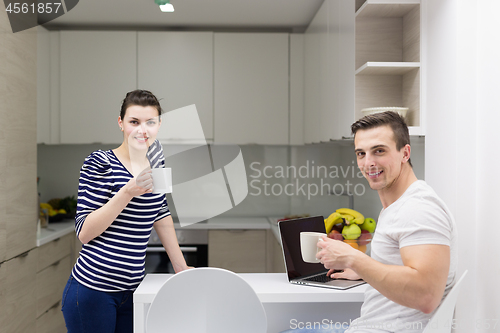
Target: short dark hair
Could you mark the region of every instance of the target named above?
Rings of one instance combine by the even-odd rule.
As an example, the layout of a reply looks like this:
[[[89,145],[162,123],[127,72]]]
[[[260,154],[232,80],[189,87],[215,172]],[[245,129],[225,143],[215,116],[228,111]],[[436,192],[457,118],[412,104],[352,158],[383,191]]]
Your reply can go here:
[[[386,111],[365,116],[355,122],[351,126],[351,132],[355,137],[357,130],[364,130],[386,125],[391,127],[396,145],[397,150],[400,150],[408,144],[410,146],[410,139],[408,127],[405,120],[402,116],[395,112],[391,111]],[[410,166],[412,166],[410,158],[408,161]]]
[[[158,111],[158,116],[161,116],[162,112],[163,112],[159,101],[154,94],[149,91],[145,90],[134,90],[127,93],[122,103],[120,114],[121,119],[123,120],[126,113],[127,108],[134,105],[143,106],[143,107],[150,106],[155,107]]]

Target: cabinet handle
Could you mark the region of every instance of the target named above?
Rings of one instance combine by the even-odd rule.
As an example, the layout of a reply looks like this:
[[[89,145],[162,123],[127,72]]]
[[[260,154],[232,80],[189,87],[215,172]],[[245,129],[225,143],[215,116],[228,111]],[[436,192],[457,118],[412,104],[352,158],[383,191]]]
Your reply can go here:
[[[245,229],[229,229],[228,232],[233,233],[243,233],[248,230]]]
[[[55,267],[59,265],[61,261],[62,260],[58,260],[58,261],[52,264],[53,265],[50,265]]]
[[[58,303],[56,303],[45,312],[48,312],[53,309],[59,307],[61,301],[60,300],[56,302]]]
[[[18,256],[18,258],[22,258],[27,257],[30,251],[27,251],[23,253]]]

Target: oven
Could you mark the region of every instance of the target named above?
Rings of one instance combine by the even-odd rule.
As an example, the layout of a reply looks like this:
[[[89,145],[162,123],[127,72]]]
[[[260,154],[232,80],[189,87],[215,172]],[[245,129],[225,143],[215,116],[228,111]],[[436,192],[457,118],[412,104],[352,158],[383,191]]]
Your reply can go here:
[[[195,267],[208,267],[208,230],[204,229],[187,229],[177,230],[176,228],[176,233],[180,248],[188,266]],[[146,251],[145,270],[145,274],[154,273],[175,273],[169,258],[155,230],[153,228]]]

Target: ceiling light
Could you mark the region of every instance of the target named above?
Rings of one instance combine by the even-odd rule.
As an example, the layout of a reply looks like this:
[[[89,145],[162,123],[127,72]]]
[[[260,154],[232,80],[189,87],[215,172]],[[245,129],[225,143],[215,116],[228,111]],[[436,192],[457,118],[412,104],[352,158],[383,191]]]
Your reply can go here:
[[[172,4],[171,5],[169,0],[155,0],[155,2],[158,6],[159,5],[161,11],[164,12],[174,12],[174,8]]]

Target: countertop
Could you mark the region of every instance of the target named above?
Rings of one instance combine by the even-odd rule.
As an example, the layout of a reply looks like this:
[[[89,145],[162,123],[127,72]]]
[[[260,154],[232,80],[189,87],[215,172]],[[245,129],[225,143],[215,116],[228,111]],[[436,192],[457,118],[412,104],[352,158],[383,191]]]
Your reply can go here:
[[[279,242],[279,234],[276,222],[277,218],[255,217],[215,217],[204,222],[196,223],[182,228],[189,229],[219,229],[224,230],[247,229],[271,229]],[[73,218],[59,222],[51,223],[45,228],[41,228],[40,232],[37,236],[37,246],[41,246],[74,231],[75,226]],[[180,229],[181,227],[179,223],[174,223],[175,229]]]
[[[73,219],[68,219],[60,222],[56,222],[50,223],[50,220],[47,228],[41,228],[40,232],[37,236],[37,247],[41,246],[52,241],[68,234],[75,231],[75,223]]]
[[[271,227],[269,221],[267,217],[216,217],[207,220],[206,222],[200,222],[183,227],[181,227],[179,223],[174,223],[174,227],[177,229],[270,229]]]

